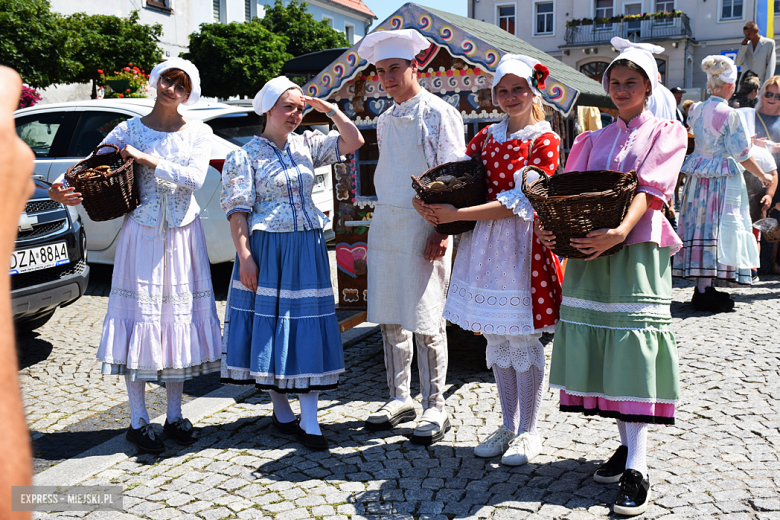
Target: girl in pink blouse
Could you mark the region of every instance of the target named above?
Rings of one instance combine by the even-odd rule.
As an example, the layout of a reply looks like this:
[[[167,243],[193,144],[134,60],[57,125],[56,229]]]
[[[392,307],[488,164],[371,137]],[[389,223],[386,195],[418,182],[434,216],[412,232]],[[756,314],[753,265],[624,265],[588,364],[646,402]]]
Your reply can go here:
[[[566,171],[602,170],[637,171],[639,188],[622,223],[614,229],[593,230],[585,238],[571,239],[571,244],[588,256],[584,259],[569,259],[563,286],[563,296],[551,363],[550,387],[560,389],[560,410],[616,418],[622,443],[614,455],[595,473],[594,480],[604,483],[621,482],[613,508],[616,514],[639,515],[647,509],[650,493],[646,459],[647,424],[674,424],[674,406],[679,398],[678,364],[675,340],[671,328],[671,256],[680,248],[681,242],[661,212],[664,203],[669,201],[685,154],[687,133],[680,123],[654,117],[644,106],[657,84],[657,68],[651,52],[654,46],[613,38],[612,45],[623,52],[609,65],[601,83],[619,110],[619,117],[616,122],[598,131],[581,134],[575,141],[566,165]],[[545,247],[555,246],[555,236],[537,226],[537,234]],[[626,246],[619,253],[601,258],[602,253],[622,241]]]

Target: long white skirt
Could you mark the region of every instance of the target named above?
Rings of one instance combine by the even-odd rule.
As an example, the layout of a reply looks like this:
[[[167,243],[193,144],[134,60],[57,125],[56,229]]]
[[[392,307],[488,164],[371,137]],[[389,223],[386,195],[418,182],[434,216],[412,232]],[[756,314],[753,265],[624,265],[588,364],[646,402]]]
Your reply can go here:
[[[127,215],[119,234],[108,307],[97,357],[103,363],[102,374],[130,374],[133,379],[152,381],[182,381],[202,374],[220,370],[221,348],[221,330],[216,308],[204,233],[199,217],[186,226],[169,228],[162,232],[155,227],[141,225]]]

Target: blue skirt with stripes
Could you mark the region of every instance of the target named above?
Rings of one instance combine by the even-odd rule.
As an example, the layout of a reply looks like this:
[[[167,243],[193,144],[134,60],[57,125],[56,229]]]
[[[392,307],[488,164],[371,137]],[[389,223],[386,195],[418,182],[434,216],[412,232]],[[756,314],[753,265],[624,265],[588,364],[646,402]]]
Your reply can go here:
[[[225,383],[254,384],[263,389],[271,389],[281,393],[302,393],[335,388],[344,365],[341,337],[337,320],[327,250],[322,230],[315,230],[277,233],[260,231],[253,231],[250,238],[251,253],[258,266],[258,288],[254,293],[240,282],[239,262],[236,258],[229,290],[223,335],[221,379]]]

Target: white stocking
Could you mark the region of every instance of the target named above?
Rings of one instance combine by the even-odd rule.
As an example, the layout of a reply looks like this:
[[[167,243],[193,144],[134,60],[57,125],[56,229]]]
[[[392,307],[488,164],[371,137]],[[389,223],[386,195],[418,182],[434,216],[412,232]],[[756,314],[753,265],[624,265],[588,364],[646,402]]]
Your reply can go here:
[[[537,435],[537,430],[536,428],[538,416],[541,406],[543,391],[544,370],[532,365],[527,371],[521,372],[517,372],[517,381],[518,385],[520,417],[518,433],[525,431],[533,435]]]
[[[300,427],[307,433],[313,435],[321,435],[321,431],[319,426],[317,414],[318,400],[318,392],[314,391],[306,394],[299,394],[299,400],[301,411]]]
[[[132,381],[130,375],[125,375],[126,385],[128,393],[131,417],[131,427],[136,429],[141,427],[140,419],[144,419],[149,424],[149,418],[145,403],[145,381]]]
[[[519,412],[519,406],[517,390],[516,371],[511,366],[507,368],[502,368],[495,364],[492,367],[497,386],[498,396],[501,404],[504,426],[513,433],[517,433]]]
[[[295,420],[295,415],[291,408],[287,396],[272,390],[268,390],[273,404],[273,410],[278,421],[282,423],[289,423]]]
[[[626,430],[626,423],[618,419],[617,420],[617,425],[619,432],[621,441],[621,445],[626,446],[628,446],[628,442]]]
[[[182,412],[181,410],[183,391],[184,382],[167,382],[165,383],[167,398],[167,420],[170,424],[182,418]]]
[[[696,290],[700,293],[704,293],[705,289],[712,286],[713,282],[712,278],[698,278],[697,281],[697,288]]]
[[[626,465],[626,469],[633,469],[640,472],[647,479],[648,472],[646,458],[648,425],[645,423],[635,423],[625,422],[628,444],[628,457]]]

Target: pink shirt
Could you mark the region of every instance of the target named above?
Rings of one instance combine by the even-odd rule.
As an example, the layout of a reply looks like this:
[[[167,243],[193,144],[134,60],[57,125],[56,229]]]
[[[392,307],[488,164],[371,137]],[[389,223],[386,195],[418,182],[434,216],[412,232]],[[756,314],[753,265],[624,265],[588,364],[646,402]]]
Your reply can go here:
[[[677,178],[684,160],[687,144],[687,132],[679,122],[657,118],[646,109],[627,124],[618,118],[616,122],[600,130],[582,133],[576,138],[566,162],[565,171],[612,170],[627,172],[633,170],[637,173],[639,185],[638,190],[653,196],[649,208],[629,234],[624,244],[628,245],[646,242],[654,242],[660,247],[670,247],[673,255],[683,244],[661,211],[671,198]]]

